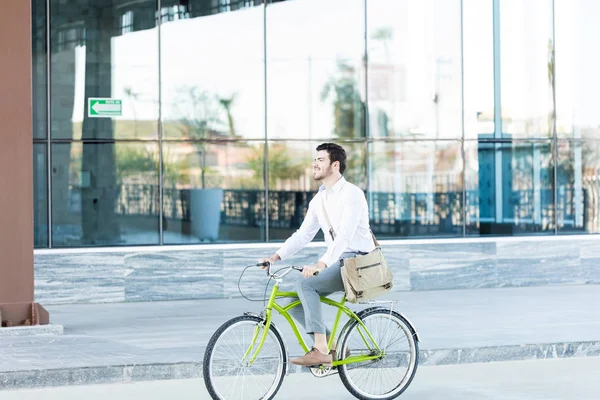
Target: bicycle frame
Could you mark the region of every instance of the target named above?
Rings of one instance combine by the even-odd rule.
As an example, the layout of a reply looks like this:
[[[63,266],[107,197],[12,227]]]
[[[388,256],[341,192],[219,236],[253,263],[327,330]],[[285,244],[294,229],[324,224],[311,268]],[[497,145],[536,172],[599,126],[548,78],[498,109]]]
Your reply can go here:
[[[258,345],[252,356],[247,362],[250,366],[259,354],[266,339],[268,331],[272,321],[272,313],[273,309],[283,316],[290,325],[300,345],[306,353],[309,349],[296,325],[288,311],[295,307],[302,305],[299,299],[283,307],[275,301],[279,298],[298,298],[297,292],[289,292],[279,291],[279,282],[277,281],[273,288],[267,305],[265,309],[265,318],[262,324],[256,327],[252,341],[243,359],[249,356],[259,340]],[[344,296],[341,302],[334,301],[325,297],[320,297],[321,303],[338,308],[332,331],[329,338],[328,348],[330,349],[336,334],[342,314],[346,314],[349,318],[356,321],[359,325],[358,331],[365,344],[370,350],[374,350],[375,355],[371,355],[351,356],[339,361],[333,361],[332,366],[335,367],[340,365],[367,361],[379,359],[383,355],[381,350],[360,318],[351,310],[345,304],[346,300]],[[264,327],[263,332],[259,339],[260,330]]]

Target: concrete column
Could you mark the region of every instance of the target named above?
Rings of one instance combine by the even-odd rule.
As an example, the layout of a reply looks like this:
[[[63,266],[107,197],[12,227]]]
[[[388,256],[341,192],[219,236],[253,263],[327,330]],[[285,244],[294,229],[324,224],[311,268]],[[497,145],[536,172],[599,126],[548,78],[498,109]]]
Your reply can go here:
[[[0,85],[0,310],[2,321],[10,320],[13,325],[19,325],[28,318],[48,324],[48,316],[45,310],[34,303],[33,238],[33,167],[32,120],[32,62],[31,7],[30,1],[17,1],[4,8],[0,15]]]

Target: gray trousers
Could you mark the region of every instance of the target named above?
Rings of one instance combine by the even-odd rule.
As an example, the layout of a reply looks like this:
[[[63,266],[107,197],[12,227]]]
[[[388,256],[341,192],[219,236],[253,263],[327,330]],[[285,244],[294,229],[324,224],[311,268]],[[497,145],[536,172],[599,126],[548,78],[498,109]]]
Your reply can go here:
[[[322,305],[320,301],[320,296],[326,296],[344,290],[343,282],[341,276],[339,261],[321,271],[317,276],[306,277],[300,276],[295,283],[295,289],[302,304],[294,308],[289,311],[293,318],[297,320],[300,325],[303,326],[308,334],[321,333],[330,334],[330,330],[326,326],[323,319],[322,310]],[[353,257],[357,254],[353,252],[345,252],[341,258],[348,258]],[[292,302],[297,299],[291,299]]]

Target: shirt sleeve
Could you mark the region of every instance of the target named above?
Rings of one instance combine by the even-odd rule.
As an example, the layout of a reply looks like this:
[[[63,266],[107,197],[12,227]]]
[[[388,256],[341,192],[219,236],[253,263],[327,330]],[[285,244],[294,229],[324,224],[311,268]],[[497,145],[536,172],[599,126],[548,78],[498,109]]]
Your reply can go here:
[[[279,250],[276,252],[282,260],[283,260],[295,254],[305,246],[312,241],[320,228],[318,217],[313,205],[316,197],[310,203],[305,217],[300,227],[293,235],[289,237]]]
[[[325,263],[328,267],[337,262],[348,247],[350,242],[356,231],[363,211],[366,206],[366,201],[362,195],[353,194],[345,205],[341,215],[341,222],[338,228],[334,228],[336,236],[331,246],[329,246],[327,252],[318,260]]]

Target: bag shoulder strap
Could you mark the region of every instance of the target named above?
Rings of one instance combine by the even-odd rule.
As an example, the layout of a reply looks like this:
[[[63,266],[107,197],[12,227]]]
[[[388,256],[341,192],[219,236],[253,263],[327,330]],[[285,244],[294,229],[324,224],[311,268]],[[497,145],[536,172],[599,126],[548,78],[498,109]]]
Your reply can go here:
[[[370,232],[372,236],[374,243],[376,247],[377,248],[381,248],[381,247],[374,234],[371,229]]]
[[[335,232],[331,223],[329,219],[325,204],[325,199],[324,201],[323,193],[321,193],[321,198],[323,213],[325,217],[327,223],[329,227],[329,232],[333,240],[335,240]]]

